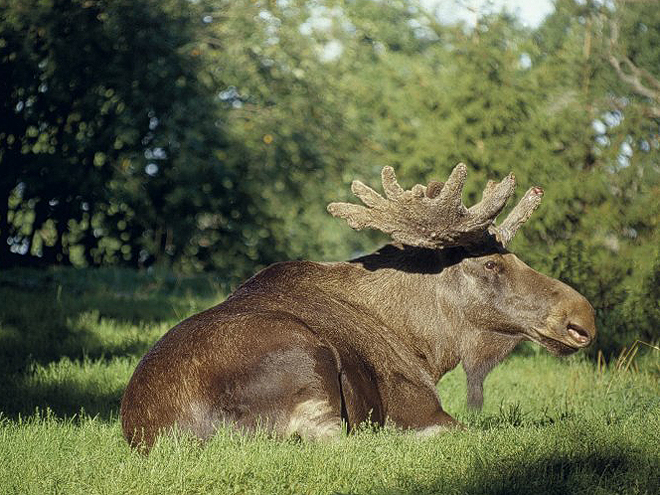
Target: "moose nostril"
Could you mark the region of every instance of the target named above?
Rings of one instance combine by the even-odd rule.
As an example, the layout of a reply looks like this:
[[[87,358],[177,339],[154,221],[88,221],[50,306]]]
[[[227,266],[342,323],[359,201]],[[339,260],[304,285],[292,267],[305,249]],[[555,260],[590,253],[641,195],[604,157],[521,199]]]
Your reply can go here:
[[[584,328],[578,325],[570,322],[567,326],[567,330],[570,336],[578,342],[583,343],[588,343],[591,339],[590,335]]]

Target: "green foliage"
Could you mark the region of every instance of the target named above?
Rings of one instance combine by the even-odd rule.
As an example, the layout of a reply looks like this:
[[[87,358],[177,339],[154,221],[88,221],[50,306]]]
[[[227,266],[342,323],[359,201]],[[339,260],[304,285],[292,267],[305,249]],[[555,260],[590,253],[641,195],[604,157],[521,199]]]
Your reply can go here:
[[[634,336],[649,342],[656,342],[660,341],[660,306],[657,301],[660,301],[660,249],[656,248],[655,260],[651,270],[646,274],[640,285],[636,287],[631,291],[631,295],[626,300],[623,309],[627,329],[630,337],[626,340],[628,345]]]
[[[3,3],[0,55],[3,77],[0,161],[5,172],[0,180],[0,201],[8,206],[0,225],[0,260],[4,266],[32,258],[42,264],[108,265],[121,262],[135,266],[151,264],[165,257],[184,261],[194,267],[204,267],[214,250],[241,259],[242,232],[255,223],[240,176],[240,146],[234,146],[231,151],[216,123],[223,115],[215,97],[215,88],[205,83],[198,40],[201,10],[186,0],[125,2],[69,1]]]
[[[179,134],[176,110],[170,102],[191,99],[196,70],[188,54],[182,54],[191,40],[192,32],[182,11],[183,2],[105,2],[73,1],[3,2],[1,60],[3,73],[8,75],[2,87],[2,128],[0,132],[2,170],[1,200],[10,209],[3,220],[1,247],[6,265],[10,246],[16,251],[39,256],[47,263],[73,261],[99,264],[138,258],[140,233],[136,232],[136,210],[148,217],[149,211],[141,211],[137,196],[148,196],[155,193],[138,189],[156,188],[145,180],[145,156],[157,152],[161,158],[175,152],[170,145],[163,148],[162,137],[167,132]],[[83,247],[76,260],[72,251],[77,243]],[[176,145],[172,135],[168,140]]]

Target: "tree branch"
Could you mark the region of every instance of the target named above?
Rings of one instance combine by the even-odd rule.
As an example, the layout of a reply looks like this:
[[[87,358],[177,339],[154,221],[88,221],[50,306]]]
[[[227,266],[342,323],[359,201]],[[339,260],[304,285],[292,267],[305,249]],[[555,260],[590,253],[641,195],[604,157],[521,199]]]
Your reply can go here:
[[[648,109],[650,115],[655,118],[660,118],[660,82],[650,73],[644,69],[636,66],[625,54],[618,57],[614,54],[620,50],[618,42],[619,38],[619,28],[618,24],[614,19],[610,19],[610,33],[608,51],[608,60],[621,80],[630,86],[635,93],[652,101]],[[623,69],[624,64],[628,72]]]

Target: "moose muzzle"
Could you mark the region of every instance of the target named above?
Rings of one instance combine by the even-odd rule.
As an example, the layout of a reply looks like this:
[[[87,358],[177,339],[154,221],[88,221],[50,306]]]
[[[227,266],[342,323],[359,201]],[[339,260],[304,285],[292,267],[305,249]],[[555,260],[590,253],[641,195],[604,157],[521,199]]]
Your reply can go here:
[[[595,311],[585,297],[566,285],[562,284],[566,289],[561,300],[548,317],[546,321],[546,329],[537,333],[540,343],[553,353],[562,355],[574,352],[591,344],[596,337]]]

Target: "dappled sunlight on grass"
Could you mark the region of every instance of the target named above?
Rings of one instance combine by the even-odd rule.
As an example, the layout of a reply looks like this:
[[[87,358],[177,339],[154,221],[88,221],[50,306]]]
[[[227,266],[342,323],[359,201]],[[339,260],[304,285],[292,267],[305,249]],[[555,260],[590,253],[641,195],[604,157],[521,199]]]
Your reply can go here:
[[[98,414],[107,418],[117,416],[120,398],[126,383],[139,359],[158,338],[180,320],[220,301],[224,298],[211,276],[181,278],[123,270],[100,269],[96,270],[53,270],[46,272],[27,270],[9,270],[1,273],[0,303],[0,370],[7,378],[0,383],[0,409],[5,415],[32,414],[35,409],[49,408],[58,415],[69,416],[84,410],[93,415]],[[100,382],[96,379],[89,377],[104,377]]]
[[[105,419],[117,420],[121,397],[126,384],[136,365],[136,358],[119,357],[93,360],[86,358],[75,360],[65,357],[58,362],[52,362],[45,366],[35,364],[24,374],[14,379],[13,390],[5,391],[14,398],[4,412],[12,416],[18,413],[31,414],[38,410],[48,410],[53,414],[60,417],[70,417],[83,413]]]

